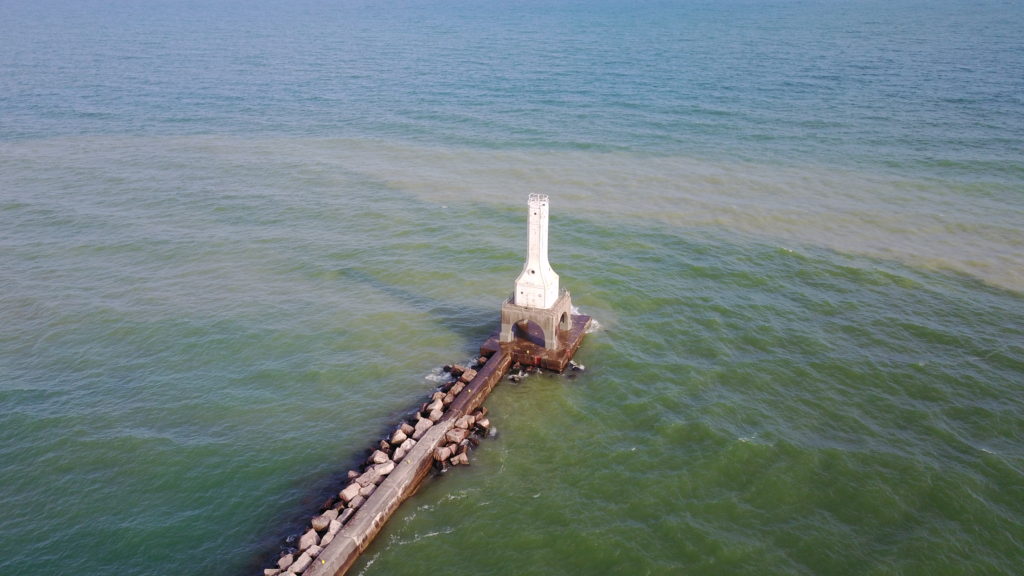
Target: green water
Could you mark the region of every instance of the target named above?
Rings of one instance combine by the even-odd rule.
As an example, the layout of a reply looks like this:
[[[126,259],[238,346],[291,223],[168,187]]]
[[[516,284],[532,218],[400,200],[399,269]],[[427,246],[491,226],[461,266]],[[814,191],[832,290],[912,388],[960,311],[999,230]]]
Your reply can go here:
[[[164,2],[39,0],[0,6],[0,574],[252,574],[269,566],[378,438],[427,398],[439,366],[472,358],[492,331],[524,259],[527,194],[551,197],[550,262],[579,309],[599,322],[576,356],[586,371],[502,383],[487,402],[499,434],[472,453],[472,464],[431,480],[400,511],[352,571],[365,576],[407,574],[1017,574],[1024,562],[1024,105],[1024,13],[1018,3],[828,1],[540,2],[432,1]]]

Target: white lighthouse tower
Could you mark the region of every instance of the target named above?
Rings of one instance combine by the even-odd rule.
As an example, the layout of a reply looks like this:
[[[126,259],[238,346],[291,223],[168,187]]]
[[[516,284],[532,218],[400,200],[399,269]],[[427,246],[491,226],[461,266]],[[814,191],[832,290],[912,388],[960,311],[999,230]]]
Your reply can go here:
[[[529,194],[528,202],[527,258],[521,273],[516,280],[514,294],[502,306],[501,342],[513,342],[516,338],[516,332],[529,335],[529,323],[537,324],[543,334],[543,347],[554,351],[560,348],[559,333],[572,329],[571,298],[569,292],[559,289],[559,277],[550,266],[548,259],[548,229],[549,197],[542,194]]]
[[[549,199],[547,195],[537,194],[530,194],[528,200],[529,215],[528,220],[528,242],[526,263],[516,281],[513,299],[515,305],[532,308],[551,308],[559,297],[559,277],[550,266],[548,259],[548,231]]]

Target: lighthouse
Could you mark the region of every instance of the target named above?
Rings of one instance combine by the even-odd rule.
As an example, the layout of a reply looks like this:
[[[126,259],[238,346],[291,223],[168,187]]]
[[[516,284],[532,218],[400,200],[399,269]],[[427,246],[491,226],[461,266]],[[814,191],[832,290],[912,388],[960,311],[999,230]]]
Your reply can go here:
[[[527,241],[527,257],[522,270],[516,280],[513,294],[502,306],[501,342],[512,342],[521,336],[529,336],[531,322],[539,329],[543,337],[543,348],[557,351],[561,346],[558,335],[572,329],[572,307],[570,293],[559,288],[559,276],[553,270],[548,262],[549,196],[542,194],[530,194],[528,198]]]
[[[559,277],[550,266],[548,259],[548,234],[549,196],[540,194],[530,194],[528,198],[528,227],[527,258],[521,273],[516,280],[513,300],[515,305],[530,308],[551,308],[559,297]]]

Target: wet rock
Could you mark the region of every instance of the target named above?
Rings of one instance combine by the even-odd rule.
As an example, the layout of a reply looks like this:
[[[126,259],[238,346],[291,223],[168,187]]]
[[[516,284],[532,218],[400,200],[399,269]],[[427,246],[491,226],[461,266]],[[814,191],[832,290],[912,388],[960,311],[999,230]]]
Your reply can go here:
[[[442,447],[437,447],[434,451],[433,457],[436,462],[444,462],[449,459],[452,455],[451,450],[446,446]]]
[[[299,574],[306,570],[312,562],[312,558],[309,554],[303,553],[294,563],[290,568],[290,571],[296,574]]]
[[[467,369],[459,378],[460,382],[468,383],[472,381],[477,375],[477,371],[472,369]]]
[[[361,493],[363,487],[376,484],[380,478],[379,474],[371,467],[362,475],[356,479],[356,483],[360,486],[359,492]]]
[[[486,418],[482,418],[476,422],[476,427],[480,429],[485,434],[490,428],[490,421]]]
[[[467,429],[459,428],[453,428],[446,433],[445,438],[447,442],[456,444],[460,443],[468,437],[470,433]]]
[[[387,474],[394,470],[395,463],[389,459],[387,462],[376,464],[368,468],[365,473],[355,480],[362,486],[374,485],[379,483]]]
[[[298,546],[299,550],[303,551],[310,547],[319,543],[319,536],[315,530],[311,529],[299,538]],[[292,570],[295,571],[293,566]]]
[[[349,470],[347,473],[347,477],[350,481],[356,478],[360,475],[361,475],[361,472],[354,470]]]
[[[389,460],[387,462],[381,463],[376,465],[372,467],[381,478],[391,473],[394,469],[396,465],[393,461]]]
[[[470,415],[463,415],[457,419],[454,425],[455,428],[464,429],[470,429],[473,425],[475,423],[475,419]]]
[[[386,452],[379,450],[375,450],[371,455],[368,460],[369,463],[376,464],[386,463],[384,462],[390,461],[390,457]]]
[[[450,459],[450,463],[454,466],[461,465],[469,465],[469,458],[467,453],[461,453],[454,456]]]
[[[412,447],[416,445],[416,441],[410,438],[401,444],[396,450],[392,459],[396,462],[402,460]]]
[[[339,498],[347,504],[351,502],[359,493],[361,486],[358,481],[354,481],[339,493]]]
[[[391,444],[395,446],[399,446],[409,437],[403,430],[399,429],[392,434],[390,440]]]
[[[451,374],[456,377],[460,377],[466,370],[465,366],[457,365],[452,365],[450,371]]]
[[[453,386],[449,392],[451,395],[455,396],[459,395],[465,388],[466,384],[460,381]]]
[[[333,516],[325,513],[315,517],[311,520],[311,527],[318,532],[322,532],[327,529],[333,519],[337,517],[338,512],[335,510],[328,511],[333,514]]]
[[[413,434],[411,436],[412,440],[417,440],[421,439],[424,433],[432,426],[433,426],[434,422],[426,418],[422,418],[417,421],[415,425]]]
[[[435,393],[431,396],[431,400],[434,401],[445,398],[445,392],[438,390],[440,391],[433,392]]]

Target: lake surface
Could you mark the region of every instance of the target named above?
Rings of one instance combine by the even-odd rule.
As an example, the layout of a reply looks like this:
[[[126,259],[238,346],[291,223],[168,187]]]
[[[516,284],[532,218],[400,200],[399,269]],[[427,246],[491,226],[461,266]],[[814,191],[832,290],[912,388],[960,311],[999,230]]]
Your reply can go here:
[[[1024,31],[1024,4],[892,1],[468,2],[38,0],[0,4],[0,507],[0,572],[7,574],[251,574],[268,565],[371,444],[426,397],[440,365],[469,359],[492,331],[525,257],[526,197],[531,192],[551,195],[550,261],[578,307],[600,323],[576,356],[587,368],[573,378],[548,373],[500,385],[487,403],[499,434],[472,453],[472,465],[427,483],[395,516],[352,574],[464,574],[1014,574],[1024,562]]]

